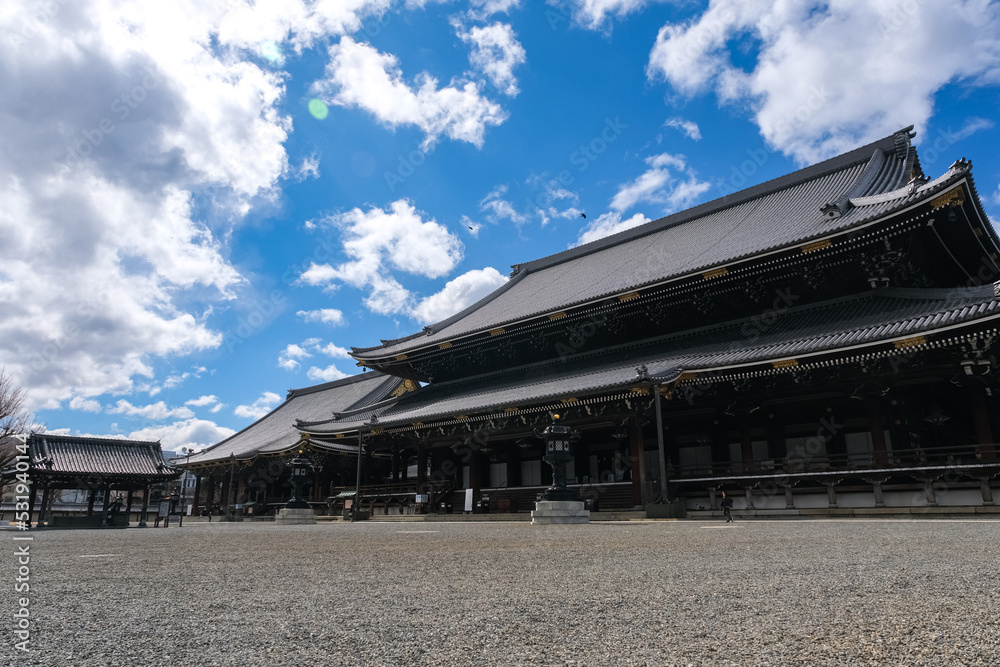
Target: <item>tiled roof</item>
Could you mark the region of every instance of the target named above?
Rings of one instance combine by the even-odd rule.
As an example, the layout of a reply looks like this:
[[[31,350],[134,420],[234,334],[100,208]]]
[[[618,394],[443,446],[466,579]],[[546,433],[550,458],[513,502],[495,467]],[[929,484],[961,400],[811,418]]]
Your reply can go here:
[[[911,189],[906,187],[912,173],[920,173],[915,149],[909,145],[908,129],[887,138],[832,159],[754,187],[559,254],[518,265],[510,282],[460,313],[419,333],[369,348],[354,348],[354,356],[360,360],[382,358],[583,304],[786,247],[791,247],[863,224],[932,196],[968,173],[964,162],[936,180]],[[832,218],[824,212],[834,206],[840,215]]]
[[[753,318],[671,335],[642,347],[630,346],[619,351],[603,351],[596,358],[581,354],[576,364],[551,362],[520,370],[430,385],[404,397],[379,414],[379,423],[388,426],[506,409],[617,389],[626,389],[640,381],[635,368],[645,366],[653,379],[670,383],[685,371],[703,372],[836,351],[907,338],[962,324],[986,320],[1000,321],[1000,298],[994,295],[993,285],[964,289],[882,289],[818,304],[791,308],[777,316],[770,326],[748,338],[746,326]],[[355,431],[364,420],[349,419],[307,429],[316,434]]]
[[[180,471],[168,465],[163,457],[160,443],[139,441],[44,434],[32,434],[28,440],[32,470],[45,475],[62,476],[69,475],[146,477],[168,479],[180,476]]]
[[[290,391],[285,401],[263,417],[244,429],[215,445],[185,460],[185,465],[212,463],[228,460],[232,455],[239,459],[248,459],[260,454],[281,452],[293,447],[299,442],[299,433],[295,426],[296,420],[315,421],[330,419],[334,413],[358,409],[386,398],[404,380],[376,372],[368,372],[312,387]]]

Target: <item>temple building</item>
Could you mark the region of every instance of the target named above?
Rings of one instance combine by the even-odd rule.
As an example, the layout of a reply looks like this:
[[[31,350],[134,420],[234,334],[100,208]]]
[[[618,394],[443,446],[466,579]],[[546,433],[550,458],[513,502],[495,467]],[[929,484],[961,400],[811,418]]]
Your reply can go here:
[[[238,502],[275,503],[288,491],[282,455],[306,449],[317,461],[312,499],[318,504],[352,495],[357,467],[362,471],[362,503],[384,512],[408,510],[417,501],[432,511],[473,501],[475,508],[524,512],[551,480],[535,430],[548,424],[554,412],[581,432],[568,477],[597,510],[651,507],[669,502],[693,512],[717,507],[719,489],[738,497],[737,509],[780,515],[834,509],[849,513],[942,508],[974,513],[994,510],[1000,407],[996,342],[1000,311],[1000,241],[982,207],[967,160],[959,160],[934,179],[924,174],[908,127],[882,140],[782,177],[579,247],[515,266],[507,284],[460,313],[409,336],[351,352],[365,374],[291,393],[285,403],[245,430],[190,459],[190,468],[209,481],[205,502],[215,502],[217,490]]]

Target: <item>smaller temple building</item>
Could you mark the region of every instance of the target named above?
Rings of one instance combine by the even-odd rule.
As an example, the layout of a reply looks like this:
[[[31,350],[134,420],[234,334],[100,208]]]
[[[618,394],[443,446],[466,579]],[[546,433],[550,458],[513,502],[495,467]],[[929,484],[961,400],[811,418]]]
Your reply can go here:
[[[28,467],[14,465],[2,473],[5,480],[26,474],[30,483],[27,526],[128,526],[137,492],[141,492],[141,512],[139,526],[144,526],[152,488],[176,479],[182,474],[181,470],[170,465],[164,459],[160,443],[117,439],[45,434],[32,434],[26,439]],[[59,491],[72,489],[87,491],[87,506],[85,516],[54,516],[52,508]],[[95,515],[95,505],[100,500],[101,511]]]

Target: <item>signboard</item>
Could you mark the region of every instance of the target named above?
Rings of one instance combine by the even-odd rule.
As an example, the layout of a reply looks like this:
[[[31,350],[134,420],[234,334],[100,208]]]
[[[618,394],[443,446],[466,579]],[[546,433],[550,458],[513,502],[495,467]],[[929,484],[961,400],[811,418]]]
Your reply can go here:
[[[160,503],[158,507],[157,514],[158,517],[167,517],[169,514],[170,502],[166,501]]]
[[[415,494],[415,503],[429,503],[429,494]]]
[[[471,513],[473,510],[473,489],[467,488],[465,491],[465,499],[464,510]]]

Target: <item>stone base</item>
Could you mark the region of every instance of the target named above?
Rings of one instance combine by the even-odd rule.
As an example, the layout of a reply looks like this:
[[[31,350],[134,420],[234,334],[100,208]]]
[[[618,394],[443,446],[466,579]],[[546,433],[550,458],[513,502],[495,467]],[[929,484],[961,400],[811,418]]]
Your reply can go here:
[[[590,512],[584,508],[584,503],[580,501],[544,501],[537,501],[535,509],[531,512],[532,524],[585,524],[589,523]]]
[[[279,511],[275,518],[274,523],[288,525],[314,524],[317,522],[314,510],[308,508],[304,509],[298,508],[286,508],[279,509]]]

